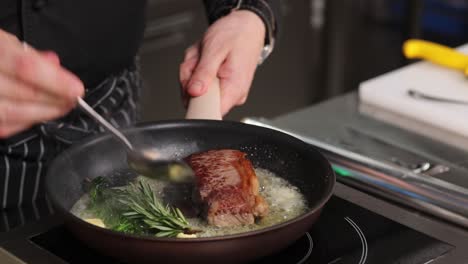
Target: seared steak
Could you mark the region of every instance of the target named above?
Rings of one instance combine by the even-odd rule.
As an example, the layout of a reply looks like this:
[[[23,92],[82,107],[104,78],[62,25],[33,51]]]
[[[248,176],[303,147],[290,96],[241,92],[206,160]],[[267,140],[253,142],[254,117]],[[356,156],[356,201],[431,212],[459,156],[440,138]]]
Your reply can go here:
[[[251,162],[246,158],[246,154],[238,150],[224,149],[222,150],[212,150],[200,153],[193,154],[186,159],[196,174],[196,183],[198,199],[202,202],[205,207],[206,218],[209,224],[220,227],[234,226],[254,223],[256,217],[262,217],[266,215],[268,211],[268,205],[259,194],[259,187],[258,180]]]

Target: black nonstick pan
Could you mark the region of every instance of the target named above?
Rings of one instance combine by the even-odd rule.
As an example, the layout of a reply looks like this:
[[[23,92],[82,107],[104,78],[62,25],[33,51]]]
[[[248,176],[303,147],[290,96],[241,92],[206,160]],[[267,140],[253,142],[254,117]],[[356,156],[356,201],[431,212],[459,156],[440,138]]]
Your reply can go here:
[[[212,100],[206,101],[207,97],[197,98],[196,104],[189,106],[187,117],[209,117],[202,120],[179,120],[145,123],[123,131],[134,142],[142,142],[153,146],[177,159],[181,159],[193,153],[214,149],[235,149],[245,152],[255,168],[267,169],[298,187],[307,200],[308,208],[306,213],[286,222],[254,231],[231,235],[205,238],[159,238],[126,234],[95,226],[70,213],[70,209],[86,193],[85,182],[98,176],[107,177],[112,184],[121,185],[135,177],[128,168],[125,148],[109,135],[98,135],[73,146],[53,160],[49,168],[46,179],[46,189],[51,200],[58,213],[62,215],[66,226],[75,236],[91,247],[122,262],[138,263],[245,263],[277,252],[291,244],[309,230],[319,217],[321,210],[332,194],[336,178],[328,160],[312,146],[284,133],[267,128],[231,121],[209,120],[220,118],[211,114],[219,110],[219,92],[218,88],[208,92]],[[211,110],[205,106],[214,106]]]
[[[263,229],[235,235],[207,238],[182,239],[178,238],[158,238],[128,235],[95,226],[84,221],[69,212],[72,206],[85,192],[84,185],[85,179],[99,176],[114,177],[113,182],[131,178],[130,173],[121,173],[127,168],[125,149],[108,135],[94,137],[69,149],[53,161],[48,171],[46,182],[47,191],[56,210],[63,215],[66,225],[73,234],[91,247],[105,254],[126,262],[137,263],[241,263],[274,253],[284,248],[302,236],[314,223],[320,215],[321,209],[331,196],[335,182],[335,176],[329,162],[313,147],[291,136],[274,130],[236,122],[205,120],[184,120],[180,121],[169,121],[144,124],[125,132],[129,135],[143,136],[153,144],[166,151],[171,151],[176,159],[197,152],[211,149],[228,148],[245,151],[255,167],[265,168],[286,179],[295,186],[306,196],[309,207],[308,212],[290,221]]]

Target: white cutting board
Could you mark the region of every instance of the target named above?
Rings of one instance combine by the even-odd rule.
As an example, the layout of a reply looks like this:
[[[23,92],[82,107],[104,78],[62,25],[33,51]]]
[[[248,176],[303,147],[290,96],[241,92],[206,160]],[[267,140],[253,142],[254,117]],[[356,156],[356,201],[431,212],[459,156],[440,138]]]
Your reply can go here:
[[[421,123],[428,127],[432,126],[441,130],[443,130],[468,138],[468,105],[460,105],[427,101],[412,98],[407,95],[407,90],[411,88],[431,95],[468,101],[468,77],[465,77],[461,71],[453,70],[425,61],[420,61],[387,73],[361,83],[358,90],[360,103],[380,109]],[[462,52],[468,54],[468,44],[457,48]]]

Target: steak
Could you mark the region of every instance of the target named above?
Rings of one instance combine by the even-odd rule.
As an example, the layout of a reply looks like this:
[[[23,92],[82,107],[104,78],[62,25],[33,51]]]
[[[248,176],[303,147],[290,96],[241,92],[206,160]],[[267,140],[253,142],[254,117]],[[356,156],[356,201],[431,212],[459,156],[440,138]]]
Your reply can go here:
[[[236,226],[254,223],[256,218],[265,216],[268,212],[268,205],[263,198],[259,194],[259,183],[253,167],[250,161],[246,157],[246,153],[237,150],[227,149],[211,150],[204,152],[193,154],[186,158],[187,163],[194,170],[196,177],[196,193],[197,200],[203,204],[205,214],[209,224],[219,227],[223,227]]]

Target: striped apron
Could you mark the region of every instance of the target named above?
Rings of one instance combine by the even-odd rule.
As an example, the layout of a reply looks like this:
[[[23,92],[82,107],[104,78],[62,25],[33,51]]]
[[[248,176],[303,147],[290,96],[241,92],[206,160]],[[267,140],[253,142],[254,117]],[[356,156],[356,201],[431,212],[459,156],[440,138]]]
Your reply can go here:
[[[42,123],[30,129],[5,140],[0,140],[0,202],[2,217],[0,217],[0,230],[12,228],[8,221],[8,208],[31,207],[35,210],[34,217],[39,219],[40,211],[46,211],[41,214],[50,214],[53,209],[45,194],[44,182],[43,180],[49,163],[54,157],[74,143],[84,138],[105,131],[97,123],[78,108],[76,108],[64,117],[57,120]],[[132,66],[115,75],[110,76],[93,89],[86,89],[84,100],[105,118],[115,126],[120,127],[132,126],[137,122],[139,114],[137,103],[142,83],[139,72],[138,60]],[[20,223],[29,220],[23,215],[19,215]]]

